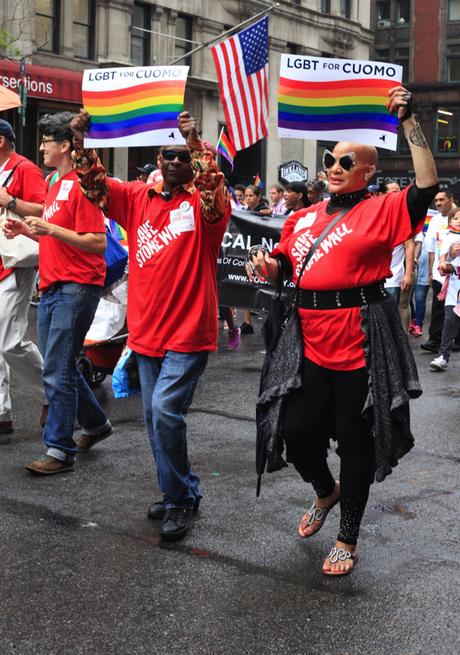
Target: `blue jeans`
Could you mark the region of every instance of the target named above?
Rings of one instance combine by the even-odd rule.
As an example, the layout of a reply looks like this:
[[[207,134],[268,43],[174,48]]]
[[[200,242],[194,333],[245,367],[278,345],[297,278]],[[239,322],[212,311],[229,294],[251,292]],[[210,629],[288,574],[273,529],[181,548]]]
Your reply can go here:
[[[399,287],[385,287],[385,289],[395,300],[399,308],[401,289],[400,287]]]
[[[43,440],[48,449],[46,453],[58,459],[74,461],[77,446],[73,439],[73,435],[76,417],[82,428],[93,430],[104,426],[107,422],[107,417],[99,405],[92,391],[77,368],[76,360],[93,319],[100,297],[100,287],[69,282],[55,285],[45,290],[41,298],[38,310],[37,325],[39,345],[44,361],[43,379],[45,392],[49,405],[47,421],[43,434]]]
[[[163,358],[150,357],[136,353],[142,390],[144,418],[153,454],[157,468],[158,485],[164,496],[166,508],[179,507],[187,508],[192,507],[197,499],[201,498],[199,479],[191,470],[188,456],[186,435],[187,429],[185,417],[190,406],[197,383],[207,364],[208,351],[185,353],[167,351]]]
[[[426,311],[426,300],[430,285],[423,285],[415,284],[415,305],[416,317],[415,321],[417,325],[421,328],[423,327],[423,323]]]

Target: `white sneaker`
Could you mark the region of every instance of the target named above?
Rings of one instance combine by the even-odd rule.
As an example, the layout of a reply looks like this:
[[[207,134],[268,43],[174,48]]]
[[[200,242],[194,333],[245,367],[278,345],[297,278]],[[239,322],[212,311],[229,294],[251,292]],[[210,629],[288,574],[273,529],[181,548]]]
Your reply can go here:
[[[440,355],[433,360],[431,361],[430,366],[433,370],[444,371],[448,368],[448,363],[442,355]]]

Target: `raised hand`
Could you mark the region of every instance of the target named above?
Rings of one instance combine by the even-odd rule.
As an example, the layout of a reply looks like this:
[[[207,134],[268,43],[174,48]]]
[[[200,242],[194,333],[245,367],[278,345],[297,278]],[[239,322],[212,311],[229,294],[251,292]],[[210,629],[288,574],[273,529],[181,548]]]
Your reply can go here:
[[[88,131],[90,123],[90,117],[88,113],[84,110],[80,108],[78,115],[71,121],[70,126],[73,133],[74,138],[74,142],[83,143],[84,133]]]

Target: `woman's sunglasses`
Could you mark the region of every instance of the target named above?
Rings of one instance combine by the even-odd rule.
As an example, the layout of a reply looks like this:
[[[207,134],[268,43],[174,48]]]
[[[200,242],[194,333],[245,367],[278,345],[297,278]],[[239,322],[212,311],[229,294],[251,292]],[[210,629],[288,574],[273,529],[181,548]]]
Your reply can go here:
[[[190,163],[191,161],[190,153],[186,150],[177,151],[168,149],[161,152],[162,158],[166,161],[173,161],[177,157],[181,163]]]
[[[356,157],[354,152],[348,153],[344,155],[337,159],[334,156],[329,150],[325,150],[323,156],[323,166],[324,170],[328,170],[338,163],[340,167],[349,172],[356,163]]]

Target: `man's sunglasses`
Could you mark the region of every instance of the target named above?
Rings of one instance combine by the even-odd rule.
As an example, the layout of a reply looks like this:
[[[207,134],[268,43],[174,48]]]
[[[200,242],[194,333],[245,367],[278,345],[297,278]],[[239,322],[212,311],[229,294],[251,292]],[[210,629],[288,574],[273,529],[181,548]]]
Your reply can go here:
[[[323,166],[324,170],[328,170],[338,163],[340,167],[349,172],[353,166],[356,165],[356,157],[354,152],[348,153],[344,155],[337,159],[334,156],[329,150],[325,150],[323,156]]]
[[[185,163],[190,163],[191,161],[190,153],[186,150],[177,151],[168,149],[161,152],[162,158],[166,161],[173,161],[177,157],[180,162]]]

